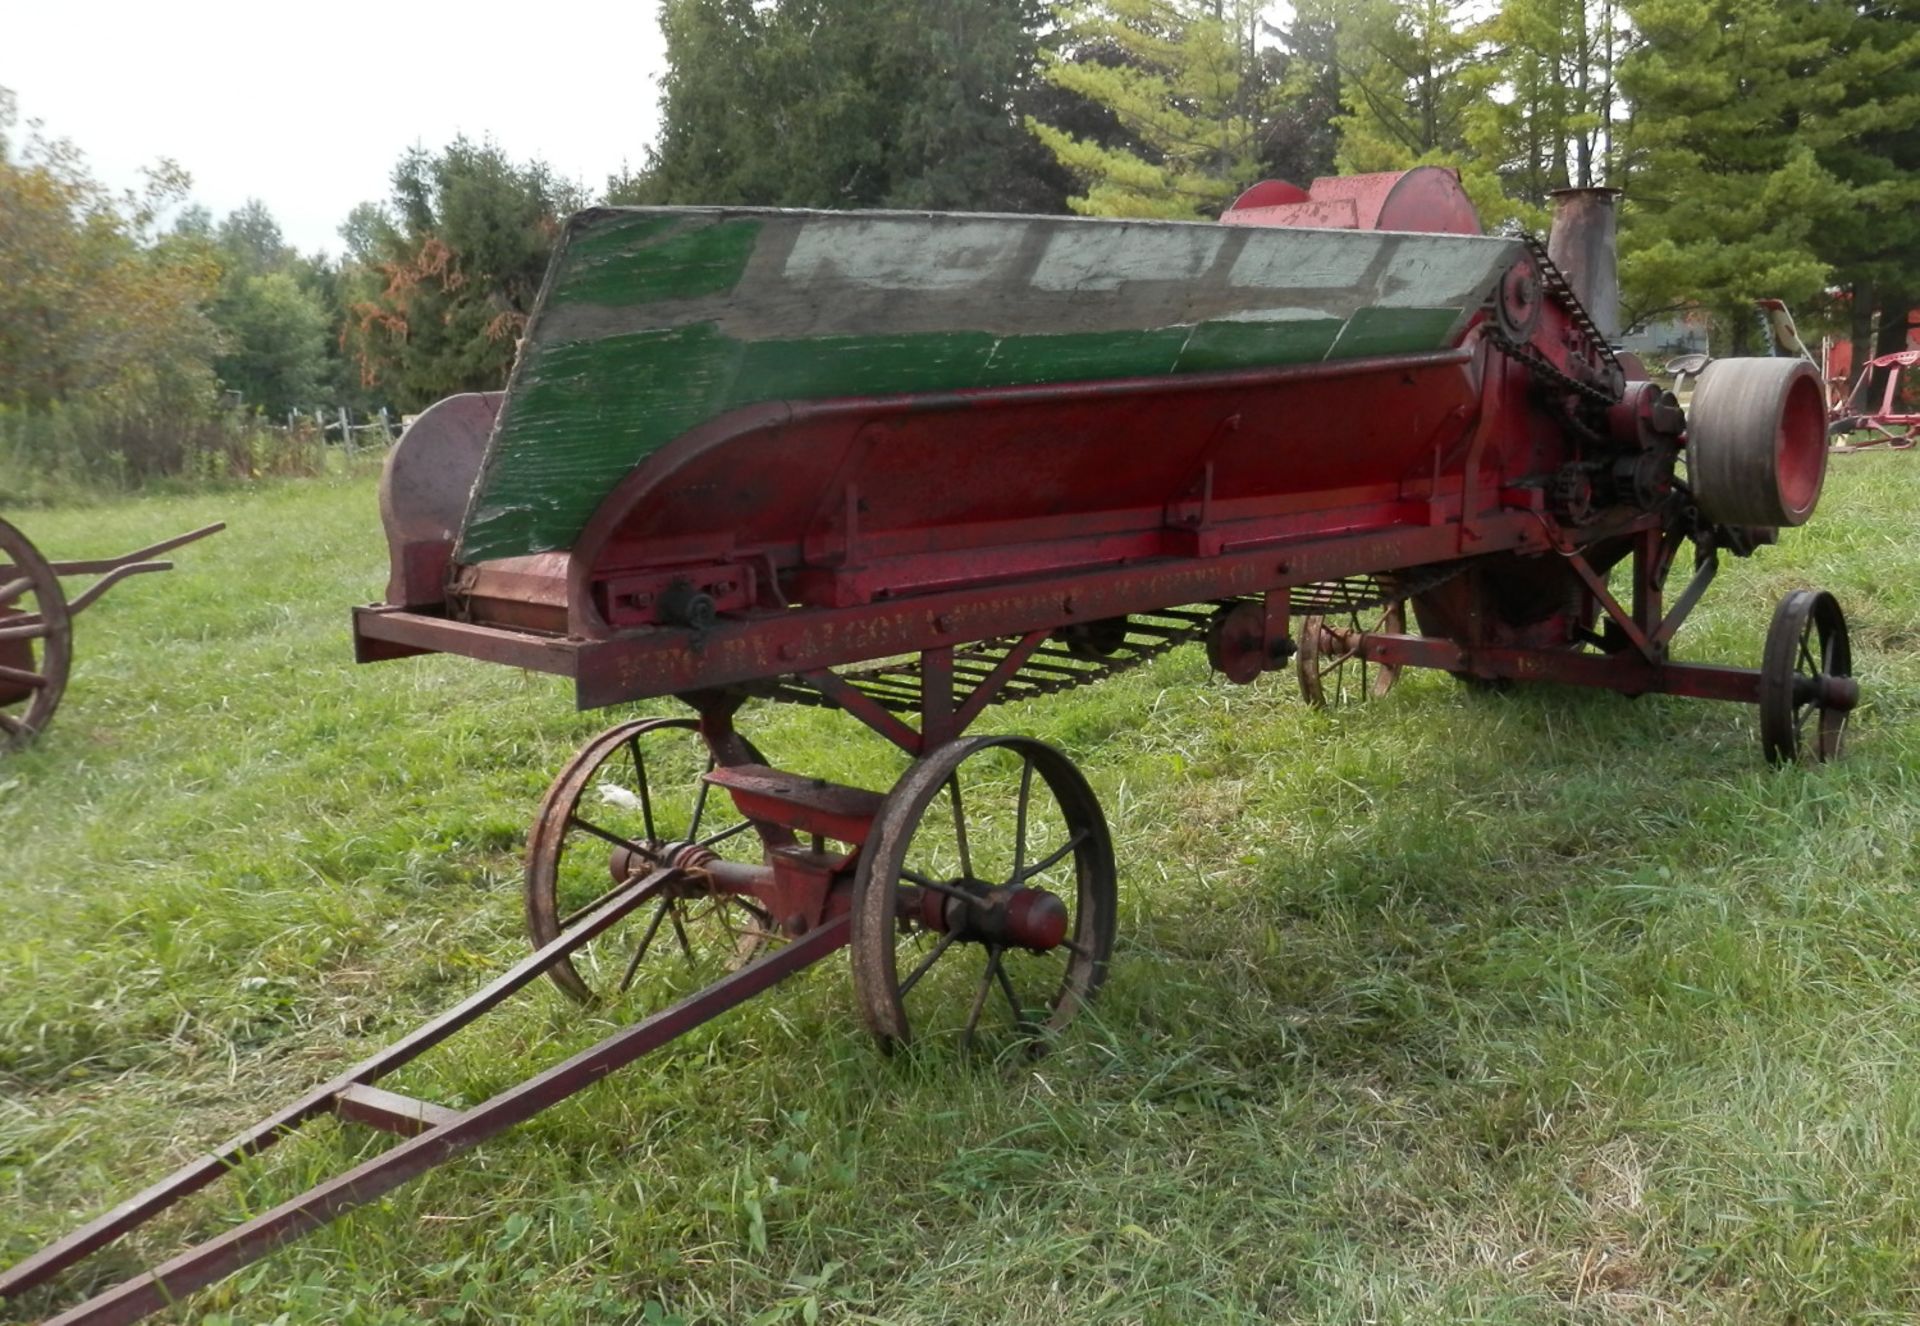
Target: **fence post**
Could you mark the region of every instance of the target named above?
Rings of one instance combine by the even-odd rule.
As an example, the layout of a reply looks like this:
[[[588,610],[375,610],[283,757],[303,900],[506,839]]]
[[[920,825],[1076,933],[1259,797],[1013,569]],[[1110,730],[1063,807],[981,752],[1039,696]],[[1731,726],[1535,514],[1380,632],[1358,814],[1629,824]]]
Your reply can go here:
[[[344,406],[337,409],[343,444],[350,455],[357,455],[358,447],[353,437],[348,410]]]

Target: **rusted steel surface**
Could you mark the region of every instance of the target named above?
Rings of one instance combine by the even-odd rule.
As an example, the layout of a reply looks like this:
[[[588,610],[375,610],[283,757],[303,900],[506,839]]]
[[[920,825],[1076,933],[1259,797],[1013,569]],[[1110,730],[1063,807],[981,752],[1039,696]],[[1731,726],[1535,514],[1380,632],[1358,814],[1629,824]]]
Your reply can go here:
[[[1604,337],[1615,340],[1621,335],[1617,262],[1617,204],[1621,190],[1609,188],[1572,188],[1553,191],[1554,219],[1548,251]]]
[[[538,977],[564,957],[657,896],[667,886],[668,871],[629,880],[576,928],[546,945],[443,1014],[248,1129],[66,1237],[0,1273],[0,1298],[14,1298],[227,1173],[239,1161],[270,1148],[309,1120],[334,1111],[336,1098],[357,1085],[371,1084],[429,1050]]]
[[[402,606],[429,605],[443,601],[448,583],[452,550],[504,392],[460,393],[437,402],[412,420],[385,460],[379,493],[380,511],[391,557],[386,602]]]
[[[251,1262],[279,1244],[297,1238],[592,1085],[604,1077],[837,950],[847,942],[848,922],[842,917],[558,1065],[395,1146],[391,1150],[49,1320],[48,1326],[116,1326],[137,1320]]]
[[[705,776],[708,783],[726,790],[744,815],[751,819],[777,822],[802,832],[856,845],[865,841],[870,826],[885,797],[865,789],[847,787],[757,764],[716,768]]]

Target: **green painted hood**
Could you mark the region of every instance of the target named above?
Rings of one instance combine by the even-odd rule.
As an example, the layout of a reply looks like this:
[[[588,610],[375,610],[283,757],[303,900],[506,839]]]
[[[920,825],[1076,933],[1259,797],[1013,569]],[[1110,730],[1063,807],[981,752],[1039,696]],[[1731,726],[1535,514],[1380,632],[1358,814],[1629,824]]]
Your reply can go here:
[[[594,209],[573,217],[551,263],[469,505],[457,557],[465,563],[570,548],[600,501],[644,458],[704,421],[749,404],[1191,373],[1431,351],[1455,344],[1518,246],[1503,238],[1050,217],[679,208]]]

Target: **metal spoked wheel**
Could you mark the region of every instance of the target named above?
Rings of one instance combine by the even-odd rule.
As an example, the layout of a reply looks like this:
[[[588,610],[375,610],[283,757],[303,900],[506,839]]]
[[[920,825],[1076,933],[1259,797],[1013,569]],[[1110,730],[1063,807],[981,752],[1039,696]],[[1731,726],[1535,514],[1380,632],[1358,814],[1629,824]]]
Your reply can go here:
[[[525,877],[525,901],[529,934],[536,948],[557,937],[615,888],[672,860],[687,861],[706,851],[725,860],[759,863],[769,840],[783,831],[741,817],[728,794],[702,780],[716,763],[694,719],[661,718],[623,722],[589,741],[560,772],[543,799],[529,838]],[[586,1004],[645,994],[650,1008],[709,983],[749,960],[777,935],[771,919],[753,898],[708,889],[704,872],[692,870],[686,883],[557,962],[547,973],[564,992]],[[759,763],[760,754],[741,738],[746,757]]]
[[[1804,758],[1819,762],[1833,759],[1840,753],[1845,723],[1858,698],[1858,685],[1852,680],[1849,638],[1844,616],[1835,598],[1825,591],[1801,590],[1789,594],[1777,607],[1764,645],[1760,684],[1760,720],[1763,749],[1769,762],[1779,766]]]
[[[1362,634],[1405,634],[1405,600],[1396,599],[1363,613],[1357,610],[1331,615],[1307,615],[1302,618],[1296,656],[1296,673],[1303,700],[1319,708],[1384,697],[1399,679],[1400,667],[1396,664],[1369,663],[1358,651]]]
[[[60,702],[71,664],[71,616],[58,577],[24,534],[6,521],[0,521],[0,751],[24,746],[44,729]]]
[[[853,905],[852,963],[856,997],[865,1021],[885,1049],[946,1037],[969,1049],[979,1036],[1018,1040],[1036,1053],[1091,999],[1104,977],[1115,934],[1116,876],[1110,835],[1093,792],[1074,764],[1052,746],[1021,736],[988,736],[950,742],[916,761],[889,795],[858,864]]]

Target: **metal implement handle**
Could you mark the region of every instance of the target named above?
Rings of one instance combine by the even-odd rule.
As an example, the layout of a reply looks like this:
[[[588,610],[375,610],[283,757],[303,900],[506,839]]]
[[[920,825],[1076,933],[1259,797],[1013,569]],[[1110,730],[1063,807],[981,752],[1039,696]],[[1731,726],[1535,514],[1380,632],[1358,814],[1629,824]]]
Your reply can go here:
[[[62,576],[97,574],[110,574],[138,563],[144,563],[157,555],[209,536],[227,528],[224,520],[116,557],[110,558],[49,563],[55,575]],[[143,570],[165,569],[164,565],[156,565],[139,568]]]
[[[614,1071],[845,946],[849,939],[850,915],[842,913],[815,930],[550,1069],[332,1179],[48,1321],[47,1326],[106,1326],[135,1321],[259,1258],[278,1244],[294,1239],[584,1089]]]
[[[245,1158],[268,1148],[314,1117],[331,1112],[333,1097],[352,1085],[372,1083],[442,1041],[544,973],[554,963],[665,891],[674,880],[675,871],[660,871],[632,882],[604,899],[595,912],[438,1017],[220,1146],[62,1239],[0,1273],[0,1300],[15,1297],[149,1220],[185,1196],[211,1183]]]

